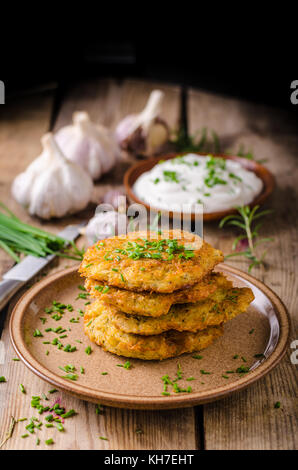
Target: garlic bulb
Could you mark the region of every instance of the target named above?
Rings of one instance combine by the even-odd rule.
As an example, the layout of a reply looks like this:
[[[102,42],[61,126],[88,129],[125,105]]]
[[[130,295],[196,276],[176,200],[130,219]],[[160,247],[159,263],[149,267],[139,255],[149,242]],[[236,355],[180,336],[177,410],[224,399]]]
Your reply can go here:
[[[28,209],[30,214],[39,216],[44,219],[48,219],[52,217],[61,217],[67,214],[78,212],[86,207],[90,200],[93,188],[93,184],[90,176],[75,163],[70,161],[64,156],[53,137],[52,133],[47,133],[41,139],[43,150],[40,156],[33,161],[24,172],[17,176],[14,181],[12,187],[12,193],[15,199],[22,205]]]
[[[89,173],[93,180],[97,180],[105,173],[112,169],[120,155],[120,149],[111,132],[103,126],[94,124],[90,119],[88,113],[84,112],[75,112],[73,115],[73,124],[63,127],[56,133],[55,138],[61,149],[67,158],[75,162],[83,168]]]
[[[122,149],[138,154],[148,155],[153,154],[162,149],[162,147],[169,139],[169,130],[167,124],[159,116],[161,109],[161,104],[164,94],[161,90],[154,90],[151,94],[145,107],[141,113],[126,116],[118,125],[115,131],[116,138]]]
[[[88,244],[91,245],[95,243],[98,240],[104,239],[112,236],[126,233],[126,229],[128,220],[127,219],[126,214],[113,211],[109,211],[96,214],[93,218],[89,220],[88,224],[83,232],[87,238]]]

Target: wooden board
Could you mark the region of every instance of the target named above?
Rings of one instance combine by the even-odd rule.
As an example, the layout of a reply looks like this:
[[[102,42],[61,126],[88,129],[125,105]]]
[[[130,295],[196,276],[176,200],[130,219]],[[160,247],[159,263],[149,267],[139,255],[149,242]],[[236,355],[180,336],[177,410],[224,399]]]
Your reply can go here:
[[[298,338],[298,320],[296,312],[298,307],[297,284],[298,263],[295,259],[295,252],[298,240],[297,208],[298,204],[298,180],[297,157],[298,139],[297,132],[285,112],[257,105],[193,90],[188,92],[188,121],[190,134],[204,126],[216,130],[223,145],[221,151],[232,148],[236,153],[242,143],[248,151],[252,148],[256,159],[266,159],[266,166],[276,176],[277,186],[266,207],[275,209],[272,216],[268,216],[261,230],[261,237],[274,237],[274,241],[268,245],[265,267],[254,268],[252,274],[273,289],[283,300],[290,312],[292,325],[291,340]],[[291,363],[290,356],[293,351],[289,346],[286,358],[270,375],[245,391],[216,403],[204,406],[204,435],[207,449],[297,449],[297,430],[295,422],[297,418],[297,366]],[[216,223],[203,226],[205,238],[226,254],[230,253],[232,241],[238,232],[228,228],[220,230]],[[227,263],[247,271],[248,261],[239,258]],[[281,401],[281,409],[273,409],[276,401]]]
[[[78,415],[65,434],[55,433],[55,449],[195,449],[197,440],[194,409],[158,412],[128,411],[118,409],[106,408],[102,416],[95,415],[95,406],[62,394],[62,400],[67,408],[73,408],[78,411]],[[1,163],[7,175],[5,188],[1,194],[3,202],[7,203],[21,218],[39,226],[40,221],[31,218],[10,198],[9,187],[14,175],[23,170],[30,161],[34,159],[40,150],[39,138],[50,128],[53,95],[44,102],[38,97],[29,99],[11,105],[9,112],[10,119],[5,124],[6,131],[1,137]],[[83,86],[70,87],[63,100],[54,126],[55,130],[69,121],[72,112],[79,109],[89,111],[92,118],[104,124],[114,126],[120,117],[140,109],[140,97],[143,105],[148,95],[155,85],[142,82],[128,81],[118,86],[113,80],[101,82],[96,79]],[[18,418],[25,416],[31,417],[30,400],[31,395],[47,392],[49,388],[42,380],[35,378],[29,370],[21,363],[12,361],[14,354],[10,344],[7,319],[1,339],[2,363],[0,367],[0,375],[5,375],[10,382],[0,389],[0,410],[1,436],[5,434],[12,415]],[[108,189],[122,185],[122,177],[130,162],[124,162],[115,175],[108,175],[97,185],[95,193],[95,202],[99,200]],[[179,118],[180,95],[179,88],[162,86],[167,92],[167,100],[169,105],[166,109],[167,117],[173,126]],[[56,232],[69,223],[91,217],[95,210],[91,208],[79,216],[69,217],[58,223],[42,223],[43,227]],[[5,449],[36,449],[34,441],[19,438],[20,432],[16,427],[14,438],[5,445]],[[4,162],[5,150],[8,145],[12,146],[15,164],[12,169]],[[38,110],[29,123],[23,123],[24,107]],[[21,149],[25,147],[28,156],[25,165],[20,156]],[[5,256],[6,262],[1,265],[3,273],[13,264]],[[27,389],[27,397],[18,390],[18,384],[23,382]],[[61,260],[55,270],[70,265],[71,261]],[[25,130],[16,142],[15,137],[20,128]],[[100,440],[97,436],[109,436],[109,441]],[[12,393],[17,395],[15,401],[10,399]],[[142,434],[136,433],[136,429],[142,429]],[[111,111],[116,110],[116,115]]]
[[[290,347],[287,356],[273,373],[247,390],[214,404],[182,410],[152,412],[105,408],[103,416],[97,416],[93,405],[62,394],[63,402],[67,408],[75,408],[79,413],[67,427],[65,434],[55,433],[55,449],[193,449],[205,446],[209,449],[297,449],[297,428],[295,418],[297,367],[290,362]],[[267,220],[262,230],[265,236],[269,234],[275,237],[266,257],[268,267],[254,269],[252,274],[270,286],[282,299],[290,311],[292,322],[292,339],[297,339],[297,267],[296,250],[298,235],[296,211],[298,204],[297,173],[297,129],[285,114],[263,107],[190,89],[188,96],[188,122],[191,133],[203,126],[216,129],[225,148],[237,150],[241,143],[254,151],[257,159],[268,158],[268,167],[277,177],[277,188],[268,206],[275,208],[274,218]],[[25,168],[41,150],[39,139],[50,128],[56,130],[69,121],[74,110],[86,110],[98,122],[114,127],[120,118],[127,114],[141,109],[149,93],[157,84],[131,80],[121,82],[113,80],[92,80],[58,90],[58,107],[54,107],[54,93],[19,99],[0,108],[0,198],[24,220],[57,232],[66,224],[92,216],[94,207],[77,216],[68,218],[58,223],[43,223],[31,217],[14,202],[10,195],[10,185],[14,176]],[[12,362],[14,355],[8,336],[8,312],[0,344],[0,375],[7,376],[8,384],[0,384],[0,439],[8,427],[11,415],[31,417],[30,395],[47,392],[48,386],[26,369],[22,362]],[[173,127],[180,119],[180,87],[162,86],[166,93],[163,115]],[[235,231],[230,229],[218,230],[217,223],[205,227],[205,238],[226,253],[230,252]],[[98,202],[110,187],[121,187],[123,175],[131,160],[127,158],[114,174],[106,175],[95,188],[94,203]],[[33,440],[21,439],[22,423],[17,425],[13,438],[5,445],[5,449],[36,448]],[[11,267],[12,261],[0,251],[1,274]],[[63,260],[47,271],[56,270],[73,263]],[[231,264],[247,271],[247,262],[234,260]],[[27,389],[27,395],[23,395],[17,387],[23,382]],[[276,401],[281,401],[281,409],[273,409]],[[97,436],[107,436],[109,441],[100,440]],[[141,429],[144,433],[136,433],[136,429]]]

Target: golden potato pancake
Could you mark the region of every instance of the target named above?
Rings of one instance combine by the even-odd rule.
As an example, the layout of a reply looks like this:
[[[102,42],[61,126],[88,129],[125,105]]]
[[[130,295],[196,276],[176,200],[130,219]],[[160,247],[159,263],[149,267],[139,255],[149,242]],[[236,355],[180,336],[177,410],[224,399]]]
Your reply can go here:
[[[103,282],[109,285],[135,291],[150,291],[162,293],[171,293],[177,290],[192,286],[197,283],[223,259],[223,253],[213,248],[196,235],[181,230],[170,230],[159,232],[148,231],[140,232],[131,232],[127,234],[109,238],[98,242],[87,250],[78,272],[83,276]]]
[[[217,338],[224,333],[222,327],[211,327],[195,333],[185,332],[169,331],[160,335],[146,336],[125,333],[112,324],[110,311],[111,307],[101,302],[102,306],[99,313],[98,306],[94,306],[100,301],[96,301],[95,303],[88,306],[84,316],[84,324],[85,332],[90,339],[105,350],[117,355],[122,356],[147,360],[161,360],[187,353],[198,351],[207,347]]]
[[[124,332],[140,335],[158,335],[169,330],[197,332],[211,326],[215,326],[220,325],[230,320],[236,316],[246,311],[249,305],[253,301],[254,296],[250,288],[234,288],[227,291],[217,291],[217,299],[211,300],[207,300],[195,303],[176,305],[172,306],[168,314],[155,318],[128,315],[118,311],[114,307],[110,307],[111,320],[112,324]],[[102,308],[98,305],[99,310]]]
[[[221,289],[227,290],[232,287],[232,283],[226,279],[224,275],[220,273],[211,273],[206,276],[198,283],[187,289],[178,290],[170,294],[166,294],[143,292],[134,292],[106,285],[92,279],[87,279],[85,283],[85,288],[90,292],[92,297],[114,306],[122,312],[132,315],[138,315],[154,317],[159,317],[167,314],[172,304],[195,302],[202,300],[212,295],[216,290]]]

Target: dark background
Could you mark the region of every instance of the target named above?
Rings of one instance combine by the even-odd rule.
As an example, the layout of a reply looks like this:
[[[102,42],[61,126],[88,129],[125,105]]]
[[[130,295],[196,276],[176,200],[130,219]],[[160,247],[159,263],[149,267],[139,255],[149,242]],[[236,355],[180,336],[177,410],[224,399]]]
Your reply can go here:
[[[170,34],[167,32],[162,35],[155,33],[154,28],[149,36],[136,35],[134,38],[120,35],[116,37],[100,35],[91,28],[88,34],[76,34],[72,31],[65,31],[60,28],[48,30],[34,34],[22,33],[12,40],[6,35],[6,46],[1,53],[0,79],[6,83],[6,102],[22,93],[45,87],[53,81],[63,85],[89,77],[135,77],[190,86],[288,109],[291,114],[297,113],[298,109],[290,103],[290,85],[293,80],[298,79],[295,43],[290,39],[281,41],[281,35],[274,34],[269,37],[265,31],[256,31],[252,24],[250,29],[243,28],[241,37],[236,31],[228,36],[216,34],[211,28],[205,32],[195,31],[191,34],[183,34],[174,27]]]

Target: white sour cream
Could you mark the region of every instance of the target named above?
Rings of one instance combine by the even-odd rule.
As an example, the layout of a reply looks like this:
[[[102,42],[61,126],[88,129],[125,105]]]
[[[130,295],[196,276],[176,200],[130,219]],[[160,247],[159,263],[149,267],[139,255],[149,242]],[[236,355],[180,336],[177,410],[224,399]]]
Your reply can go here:
[[[136,181],[133,187],[134,192],[138,198],[156,208],[174,211],[183,206],[183,212],[191,212],[195,204],[203,204],[205,213],[228,210],[237,206],[249,204],[261,192],[263,185],[262,180],[251,171],[247,170],[236,161],[209,156],[205,157],[194,154],[187,155],[159,163],[149,171],[142,174]],[[189,209],[185,210],[186,205]]]

